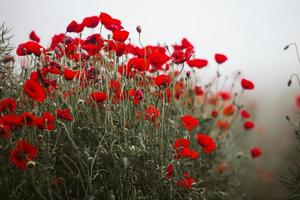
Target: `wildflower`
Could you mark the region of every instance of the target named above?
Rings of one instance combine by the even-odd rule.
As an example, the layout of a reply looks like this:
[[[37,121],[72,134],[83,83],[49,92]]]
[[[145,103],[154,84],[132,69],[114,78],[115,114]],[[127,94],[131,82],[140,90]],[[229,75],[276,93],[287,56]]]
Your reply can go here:
[[[245,119],[252,117],[251,116],[246,110],[242,110],[240,113],[242,118]]]
[[[214,151],[215,151],[216,147],[216,143],[215,142],[210,136],[202,134],[197,134],[196,137],[196,139],[199,145],[203,148],[204,152],[208,154]]]
[[[24,125],[29,126],[34,126],[35,124],[36,116],[33,114],[29,112],[23,112],[21,116],[22,122]]]
[[[8,109],[10,112],[14,112],[16,108],[17,104],[14,98],[13,97],[9,97],[9,98],[2,99],[0,102],[0,113],[3,112]]]
[[[160,75],[155,78],[154,79],[155,84],[159,87],[162,86],[166,86],[170,84],[171,80],[170,76],[168,75],[162,74]]]
[[[196,182],[193,177],[190,177],[188,173],[185,173],[183,178],[176,182],[176,185],[179,186],[184,189],[191,190],[193,186]]]
[[[91,28],[95,28],[98,24],[99,23],[99,19],[98,16],[90,16],[92,17],[88,17],[84,18],[83,22],[81,23],[86,27]]]
[[[199,69],[204,67],[207,66],[208,62],[207,60],[203,59],[191,59],[193,60],[188,60],[187,63],[189,66],[193,68],[194,67],[198,68]]]
[[[218,64],[222,64],[223,63],[226,61],[227,61],[227,57],[223,54],[221,54],[217,53],[216,55],[215,53],[215,60]]]
[[[55,121],[55,117],[52,113],[48,112],[44,112],[42,116],[43,117],[36,118],[35,122],[37,127],[41,129],[53,130],[55,127],[54,123]]]
[[[260,148],[258,147],[254,147],[252,148],[251,148],[250,152],[253,159],[260,157],[262,154],[262,152]]]
[[[204,93],[200,86],[195,86],[194,91],[195,91],[195,95],[200,96],[204,94]]]
[[[166,169],[165,175],[165,179],[171,179],[173,177],[174,173],[174,165],[173,164],[169,164]]]
[[[125,42],[128,37],[129,33],[128,31],[122,30],[117,30],[113,31],[113,39],[116,41],[121,42]]]
[[[57,116],[58,118],[68,121],[73,121],[74,119],[74,117],[71,113],[70,108],[63,109],[57,108],[56,110]]]
[[[228,121],[223,120],[219,120],[218,122],[217,120],[217,127],[222,130],[226,130],[230,128],[230,125]]]
[[[197,119],[190,115],[185,115],[181,117],[182,124],[187,130],[191,131],[199,125],[199,123]]]
[[[23,86],[24,93],[34,100],[38,102],[43,102],[46,98],[46,93],[44,89],[37,81],[31,80],[30,79],[26,81]]]
[[[17,141],[15,149],[11,150],[10,155],[10,159],[13,164],[16,167],[22,170],[26,170],[28,166],[29,165],[27,165],[29,161],[33,161],[37,157],[38,151],[37,147],[29,143],[25,140],[21,139],[22,140]]]
[[[212,110],[211,112],[211,116],[215,118],[217,118],[219,113],[218,112],[217,110]]]
[[[242,85],[243,89],[247,90],[251,90],[254,89],[255,86],[254,85],[251,81],[246,79],[242,79],[241,82],[241,87]]]
[[[230,104],[226,106],[223,108],[223,115],[226,116],[230,116],[234,114],[235,110],[235,106],[232,104]]]
[[[224,91],[220,91],[218,94],[222,99],[223,101],[227,101],[231,99],[231,94],[228,92]]]
[[[249,130],[254,128],[255,126],[255,124],[251,121],[245,121],[243,125],[246,130]]]
[[[107,100],[107,94],[105,92],[95,91],[96,92],[92,92],[90,96],[91,96],[92,100],[96,102],[97,103],[101,103]]]
[[[19,56],[23,56],[32,54],[32,53],[39,57],[41,54],[41,49],[44,53],[45,52],[45,48],[41,46],[41,45],[36,42],[32,41],[28,41],[28,42],[20,44],[18,46],[16,50],[17,55]]]
[[[145,119],[147,120],[151,120],[153,122],[160,116],[160,112],[159,109],[158,109],[153,105],[148,105],[144,112],[145,112]]]
[[[13,126],[17,126],[22,124],[22,118],[20,116],[13,114],[6,114],[8,115],[3,115],[1,119],[0,117],[0,119],[4,124],[12,127]]]
[[[76,71],[68,69],[64,69],[64,78],[67,80],[72,80],[78,75],[78,71]]]
[[[38,43],[40,42],[40,39],[34,31],[32,31],[29,36],[30,40],[34,41]]]
[[[148,60],[143,58],[132,58],[128,61],[128,65],[130,68],[134,68],[141,72],[146,71],[148,71],[150,67],[150,64]]]

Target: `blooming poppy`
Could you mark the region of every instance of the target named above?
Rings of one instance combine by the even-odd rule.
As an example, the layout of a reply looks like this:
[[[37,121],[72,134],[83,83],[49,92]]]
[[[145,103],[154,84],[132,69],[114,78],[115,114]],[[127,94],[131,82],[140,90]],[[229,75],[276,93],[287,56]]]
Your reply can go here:
[[[103,25],[111,25],[113,21],[113,18],[108,14],[104,12],[101,12],[100,17],[99,15],[99,19]]]
[[[116,30],[114,31],[113,32],[113,39],[116,41],[121,42],[125,42],[129,35],[129,32],[125,30]]]
[[[241,82],[241,87],[242,85],[243,89],[247,90],[251,90],[254,89],[255,85],[254,87],[253,81],[252,83],[251,81],[246,79],[242,79]]]
[[[45,52],[45,48],[41,46],[41,45],[36,42],[32,41],[27,41],[29,42],[19,44],[16,50],[17,55],[19,56],[23,56],[32,54],[32,53],[39,57],[41,55],[41,51]]]
[[[27,169],[27,165],[29,161],[32,161],[36,159],[38,152],[38,148],[35,146],[29,143],[25,140],[21,139],[22,140],[17,141],[15,149],[11,150],[10,155],[10,159],[14,166],[22,170],[26,170]]]
[[[189,60],[194,53],[194,52],[193,48],[188,48],[184,50],[174,50],[174,51],[171,56],[172,58],[172,62],[176,64],[180,64],[185,62],[185,61]]]
[[[56,110],[57,116],[58,118],[68,121],[73,121],[74,119],[74,117],[71,113],[71,112],[70,108],[63,109],[57,108]]]
[[[67,80],[73,80],[76,76],[78,73],[78,71],[68,69],[64,69],[64,78]]]
[[[148,60],[144,58],[132,58],[128,61],[128,65],[130,68],[134,68],[141,72],[148,71],[150,67],[150,64]]]
[[[218,94],[222,99],[223,101],[227,101],[231,99],[231,94],[228,92],[224,91],[220,91]]]
[[[242,118],[245,119],[252,117],[251,116],[246,110],[242,110],[240,113]]]
[[[159,109],[158,109],[153,105],[148,105],[144,112],[145,112],[145,119],[153,122],[160,116],[160,112]]]
[[[98,16],[90,16],[92,17],[88,17],[84,18],[83,22],[81,23],[86,27],[91,28],[95,28],[98,24],[99,23],[99,19]]]
[[[215,61],[219,64],[221,64],[225,62],[226,60],[227,62],[227,56],[223,54],[218,53],[216,54],[215,55]]]
[[[215,142],[210,136],[203,134],[197,134],[196,137],[196,139],[199,145],[203,148],[204,152],[208,154],[214,151],[215,151],[216,147],[216,143]]]
[[[254,128],[255,127],[255,123],[251,121],[245,121],[243,125],[246,130],[249,130]]]
[[[217,110],[212,110],[211,112],[211,116],[215,118],[217,118],[219,113],[218,112]]]
[[[190,115],[185,115],[181,117],[182,124],[187,130],[191,131],[199,125],[199,123],[197,119]]]
[[[219,120],[218,122],[217,120],[217,127],[222,130],[226,130],[230,128],[230,125],[228,121],[223,120]]]
[[[171,80],[170,75],[162,74],[154,78],[154,80],[155,84],[159,87],[162,86],[166,86],[170,84]]]
[[[96,102],[97,103],[101,103],[107,100],[108,97],[107,96],[106,92],[94,91],[96,92],[92,92],[90,96],[91,96],[92,100]]]
[[[33,114],[29,112],[23,112],[20,117],[21,117],[22,121],[23,124],[27,126],[34,126],[35,124],[36,116]]]
[[[200,96],[204,94],[204,93],[200,86],[195,86],[194,91],[196,96]]]
[[[223,108],[223,115],[226,116],[230,116],[234,114],[235,110],[235,106],[232,104],[230,104],[226,106]]]
[[[37,127],[41,129],[53,130],[55,127],[54,122],[55,124],[55,117],[52,113],[48,112],[44,112],[42,116],[43,117],[36,118],[35,122]]]
[[[16,108],[17,104],[14,98],[13,97],[9,97],[9,98],[2,99],[0,102],[0,112],[3,112],[8,109],[10,112],[14,112]]]
[[[171,179],[173,177],[174,173],[174,165],[173,164],[169,164],[166,169],[165,175],[165,179]]]
[[[262,152],[260,148],[258,147],[254,147],[252,148],[251,148],[250,152],[253,159],[260,157],[262,154]]]
[[[74,20],[67,26],[66,31],[66,32],[77,33],[78,33],[82,32],[84,28],[84,24],[83,23],[79,24]]]
[[[40,42],[40,39],[35,32],[36,31],[32,31],[29,36],[30,40],[34,41],[38,43]]]
[[[207,60],[203,59],[191,59],[193,60],[188,60],[187,63],[189,66],[193,68],[194,67],[198,68],[199,69],[204,67],[207,66],[208,62]]]
[[[28,81],[27,79],[23,86],[23,89],[24,93],[34,100],[38,102],[43,102],[46,98],[46,93],[44,89],[37,81],[31,80],[29,79]]]
[[[15,114],[6,114],[8,115],[3,115],[2,118],[0,118],[1,121],[5,124],[9,126],[17,126],[22,124],[22,120],[21,117]]]
[[[191,190],[193,186],[196,182],[194,178],[189,176],[186,176],[184,177],[178,181],[177,180],[176,185],[182,188],[187,190]]]

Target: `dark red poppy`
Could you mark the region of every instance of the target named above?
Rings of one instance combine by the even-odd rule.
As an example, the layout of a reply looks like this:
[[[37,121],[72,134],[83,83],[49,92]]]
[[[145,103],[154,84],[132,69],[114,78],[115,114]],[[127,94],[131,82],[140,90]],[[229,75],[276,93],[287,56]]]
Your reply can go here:
[[[40,39],[35,32],[36,31],[32,31],[29,36],[30,40],[34,41],[38,43],[40,42]]]
[[[252,148],[251,148],[250,152],[253,159],[260,157],[262,154],[262,152],[260,148],[258,147],[254,147]]]
[[[217,118],[219,114],[217,110],[212,110],[211,112],[211,116],[215,118]]]
[[[38,128],[42,129],[53,130],[55,127],[55,117],[52,113],[48,112],[44,112],[42,116],[43,117],[36,118],[35,123]]]
[[[188,48],[184,50],[174,50],[174,51],[171,56],[172,58],[172,62],[176,64],[180,64],[185,62],[190,59],[193,54],[194,54],[194,50],[192,48]]]
[[[191,59],[193,60],[188,60],[187,63],[189,66],[193,68],[194,67],[198,68],[199,69],[204,67],[207,66],[208,62],[207,60],[203,59]]]
[[[195,95],[200,96],[204,94],[204,93],[200,86],[195,86],[194,92],[195,90]]]
[[[70,108],[63,109],[57,108],[56,110],[57,116],[58,118],[68,121],[73,121],[74,119],[74,117],[71,113],[71,112]]]
[[[82,32],[84,28],[84,24],[83,23],[79,24],[74,20],[67,26],[66,31],[66,32],[77,33],[78,33]]]
[[[28,80],[24,83],[23,88],[24,93],[34,100],[38,102],[43,102],[46,98],[46,93],[44,89],[37,81],[32,80]]]
[[[150,64],[148,60],[143,58],[131,58],[128,62],[128,66],[132,68],[134,68],[141,72],[144,72],[149,70],[150,66]]]
[[[22,170],[26,170],[27,169],[27,165],[29,161],[32,161],[36,159],[38,152],[38,148],[35,146],[29,143],[25,140],[21,139],[22,140],[17,141],[15,149],[11,150],[10,155],[10,159],[14,166]]]
[[[215,61],[219,64],[221,64],[225,62],[226,60],[227,62],[227,56],[226,55],[217,53],[216,55],[215,53]]]
[[[106,92],[94,91],[96,92],[92,92],[90,96],[91,96],[92,100],[96,102],[97,103],[102,103],[108,99]]]
[[[145,112],[145,119],[153,122],[160,116],[160,112],[159,109],[158,109],[153,105],[148,105],[144,112]]]
[[[173,164],[169,164],[166,169],[165,175],[165,179],[171,179],[173,177],[174,173],[174,165]]]
[[[84,26],[89,28],[93,28],[97,27],[97,26],[99,22],[99,17],[97,16],[90,16],[92,17],[88,17],[84,18],[83,22],[82,23]]]
[[[254,128],[255,127],[255,123],[251,121],[245,121],[243,125],[246,130],[250,130]]]
[[[254,89],[255,85],[254,87],[253,81],[252,83],[251,81],[246,79],[242,79],[241,82],[241,87],[242,85],[243,89],[247,90],[251,90]]]
[[[108,14],[104,12],[101,12],[100,16],[99,17],[100,20],[103,25],[111,25],[113,22],[113,18]]]
[[[197,119],[190,115],[185,115],[181,117],[182,124],[187,130],[191,131],[199,125],[199,123]]]
[[[175,150],[178,149],[185,148],[189,147],[190,143],[190,141],[188,139],[184,138],[178,138],[180,139],[176,139],[174,143],[173,147]]]
[[[6,98],[0,101],[0,113],[3,112],[8,109],[10,112],[14,112],[16,108],[17,104],[14,98],[12,97],[8,97],[10,98]]]
[[[231,94],[229,92],[223,91],[221,91],[217,94],[223,99],[221,100],[227,101],[231,99]]]
[[[1,122],[11,127],[20,125],[22,124],[22,120],[20,116],[13,114],[6,114],[8,115],[3,115],[1,119],[0,117],[0,121],[3,121]]]
[[[252,117],[251,116],[246,110],[242,110],[240,113],[242,118],[245,119]]]
[[[194,178],[189,176],[186,176],[184,177],[178,181],[177,180],[176,185],[184,189],[188,190],[192,190],[193,185],[197,183],[196,182]]]
[[[129,35],[129,32],[125,30],[116,30],[114,31],[113,32],[113,39],[116,41],[121,42],[125,42]]]
[[[36,116],[33,114],[29,112],[23,112],[20,117],[21,117],[22,121],[22,123],[26,126],[34,126],[35,124]]]
[[[171,81],[170,75],[162,74],[160,75],[159,75],[156,77],[154,79],[155,84],[159,87],[161,86],[165,86],[164,87],[169,85]]]
[[[203,134],[197,134],[196,137],[196,139],[199,145],[203,148],[204,152],[208,154],[214,151],[215,151],[216,147],[216,143],[215,142],[210,136]]]

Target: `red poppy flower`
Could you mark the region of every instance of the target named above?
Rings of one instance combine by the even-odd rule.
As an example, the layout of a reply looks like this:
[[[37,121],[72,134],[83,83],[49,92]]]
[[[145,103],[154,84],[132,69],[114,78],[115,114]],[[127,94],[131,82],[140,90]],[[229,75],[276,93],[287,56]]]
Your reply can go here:
[[[114,31],[113,32],[113,38],[115,41],[124,42],[125,42],[129,35],[129,32],[125,30],[116,30]]]
[[[222,64],[223,63],[226,61],[227,61],[227,57],[223,54],[221,54],[217,53],[216,55],[215,53],[215,60],[218,64]]]
[[[10,155],[10,159],[14,166],[22,170],[26,170],[28,162],[36,159],[38,152],[38,151],[37,147],[29,143],[25,140],[19,140],[16,144],[16,145],[15,149],[11,150]]]
[[[176,64],[180,64],[185,62],[185,61],[189,60],[194,53],[194,52],[193,48],[188,48],[186,49],[184,50],[186,51],[180,50],[174,50],[174,51],[171,56],[172,58],[172,62]]]
[[[242,79],[241,82],[241,87],[242,85],[243,89],[247,90],[251,90],[254,89],[255,85],[254,87],[253,81],[252,83],[251,81],[246,79]]]
[[[79,24],[74,20],[67,26],[66,31],[67,32],[72,32],[70,33],[74,32],[72,33],[78,33],[82,32],[84,28],[84,24],[82,23],[83,24]]]
[[[43,102],[46,98],[46,93],[44,89],[37,81],[32,80],[28,80],[24,83],[23,87],[24,93],[34,100],[38,102]]]
[[[240,113],[242,118],[245,119],[252,117],[251,116],[246,110],[242,110]]]
[[[183,148],[185,148],[189,147],[190,143],[190,141],[188,139],[184,138],[178,138],[180,139],[176,139],[174,143],[173,148],[176,150]]]
[[[174,165],[173,164],[169,164],[166,169],[165,175],[165,179],[171,179],[173,177],[174,173]]]
[[[108,14],[104,12],[101,12],[100,16],[99,17],[100,20],[103,25],[111,25],[113,22],[113,18]]]
[[[143,58],[131,58],[128,62],[128,66],[132,68],[134,68],[141,72],[148,71],[150,67],[150,64],[148,60]]]
[[[32,31],[29,36],[30,40],[34,41],[38,43],[40,42],[40,39],[34,31]]]
[[[195,95],[200,96],[204,94],[204,93],[200,86],[195,86],[194,92],[195,90]]]
[[[230,128],[230,125],[228,121],[223,120],[219,120],[218,122],[217,120],[217,127],[222,130],[226,130]]]
[[[64,120],[69,121],[73,121],[74,119],[74,117],[71,113],[71,112],[70,108],[62,109],[58,108],[57,110],[56,108],[57,117]]]
[[[208,154],[214,151],[215,151],[216,147],[216,143],[215,142],[210,136],[202,134],[197,134],[196,137],[198,144],[203,148],[204,152]]]
[[[85,27],[92,28],[98,27],[97,26],[99,22],[99,20],[98,16],[90,16],[92,17],[88,17],[84,18],[84,19],[82,23]]]
[[[148,105],[144,112],[145,112],[145,119],[153,122],[160,116],[160,112],[159,109],[158,109],[153,105]]]
[[[13,99],[15,98],[10,97],[8,98],[6,98],[0,101],[0,112],[3,112],[8,109],[10,112],[14,112],[16,108],[17,105],[15,100]]]
[[[67,80],[73,80],[79,72],[74,70],[66,69],[64,69],[64,78]]]
[[[8,115],[3,115],[1,119],[0,117],[0,119],[5,125],[12,126],[17,126],[22,124],[22,120],[20,116],[13,114],[6,114]]]
[[[18,56],[22,56],[29,55],[33,53],[37,56],[39,57],[41,55],[41,51],[45,52],[46,51],[44,47],[43,47],[39,44],[33,41],[29,41],[25,43],[23,43],[19,45],[18,46],[16,50],[16,52]]]
[[[22,123],[27,126],[34,126],[35,124],[36,116],[33,114],[29,112],[23,112],[21,116],[20,116],[22,120]]]
[[[199,125],[199,123],[197,119],[190,115],[185,115],[181,117],[182,124],[187,130],[191,131]]]
[[[55,127],[54,122],[55,124],[55,117],[52,113],[48,112],[44,112],[42,116],[43,117],[37,118],[36,118],[35,122],[37,127],[41,129],[53,130]]]
[[[230,116],[234,114],[235,110],[235,106],[232,104],[230,104],[226,106],[223,108],[223,115],[226,116]]]
[[[92,92],[90,96],[91,96],[92,100],[96,102],[97,103],[101,103],[107,100],[108,98],[106,93],[104,92],[94,91],[96,92]]]
[[[194,179],[195,178],[189,177],[185,177],[176,182],[176,185],[182,188],[187,190],[191,190],[193,186],[196,182]]]
[[[224,91],[220,91],[218,94],[222,99],[223,101],[227,101],[231,99],[231,94],[228,92]]]
[[[212,110],[211,112],[211,116],[215,118],[217,118],[219,113],[218,112],[217,110]]]
[[[193,68],[194,67],[198,68],[199,69],[204,67],[207,66],[208,62],[207,60],[203,59],[191,59],[193,60],[188,60],[187,63],[189,66]]]
[[[175,158],[178,158],[187,157],[193,160],[197,159],[198,157],[199,159],[199,154],[195,151],[187,147],[185,148],[184,148],[176,152],[177,154]]]
[[[250,130],[254,128],[255,127],[255,123],[254,123],[251,121],[245,121],[243,125],[246,130]]]
[[[162,86],[166,86],[170,84],[171,80],[170,76],[165,74],[162,74],[160,75],[155,78],[154,79],[155,84],[159,87]]]
[[[9,126],[5,124],[4,123],[0,118],[0,137],[5,139],[11,137],[11,131],[10,126]]]
[[[262,152],[260,148],[258,147],[254,147],[252,148],[251,148],[250,152],[253,159],[260,157],[262,154]]]

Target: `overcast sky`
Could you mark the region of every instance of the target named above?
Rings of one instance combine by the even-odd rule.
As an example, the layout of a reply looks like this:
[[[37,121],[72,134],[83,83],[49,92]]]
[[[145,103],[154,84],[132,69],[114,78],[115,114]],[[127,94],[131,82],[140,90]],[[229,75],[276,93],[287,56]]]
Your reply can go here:
[[[244,97],[257,102],[258,122],[264,125],[268,136],[264,140],[273,139],[277,146],[283,145],[281,141],[282,136],[286,123],[283,119],[286,114],[290,114],[293,108],[295,94],[300,93],[299,88],[295,86],[287,88],[286,83],[290,74],[300,71],[300,65],[298,65],[294,50],[282,51],[283,47],[290,42],[300,43],[300,0],[294,0],[158,0],[48,0],[1,0],[0,21],[4,21],[13,31],[15,44],[26,41],[31,30],[35,30],[42,40],[42,44],[47,45],[53,34],[64,32],[69,22],[74,19],[80,21],[86,16],[98,15],[102,12],[106,12],[117,18],[122,20],[125,29],[130,30],[132,40],[137,43],[137,35],[135,29],[137,25],[142,25],[142,39],[144,44],[155,44],[159,42],[169,44],[180,41],[182,37],[186,37],[196,46],[197,56],[212,60],[215,51],[225,53],[229,58],[229,62],[221,68],[225,73],[236,70],[242,70],[245,77],[254,80],[256,84],[256,90],[248,94]],[[214,70],[211,66],[208,70]]]

